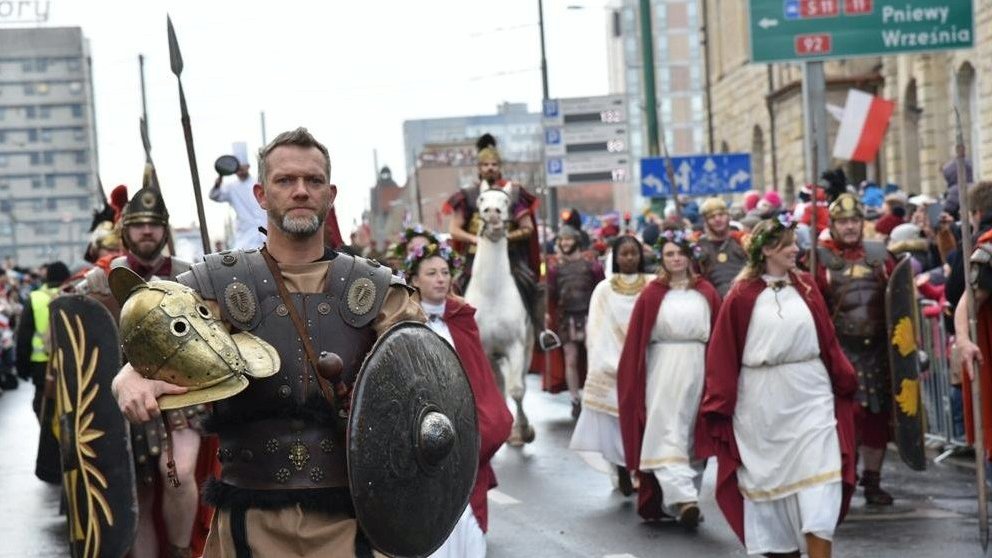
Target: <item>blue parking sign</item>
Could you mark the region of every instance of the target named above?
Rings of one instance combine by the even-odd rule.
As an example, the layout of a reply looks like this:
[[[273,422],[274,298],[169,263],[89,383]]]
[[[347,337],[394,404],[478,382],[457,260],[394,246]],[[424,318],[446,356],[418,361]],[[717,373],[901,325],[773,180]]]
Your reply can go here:
[[[545,118],[556,118],[559,113],[559,104],[557,100],[550,99],[546,99],[543,103],[543,114]]]
[[[563,171],[563,163],[562,159],[547,159],[547,170],[548,174],[561,174]]]
[[[557,145],[561,144],[562,140],[561,128],[549,128],[545,130],[545,141],[546,145]]]
[[[800,10],[799,0],[785,0],[784,15],[785,19],[789,20],[793,20],[800,19],[801,15]]]

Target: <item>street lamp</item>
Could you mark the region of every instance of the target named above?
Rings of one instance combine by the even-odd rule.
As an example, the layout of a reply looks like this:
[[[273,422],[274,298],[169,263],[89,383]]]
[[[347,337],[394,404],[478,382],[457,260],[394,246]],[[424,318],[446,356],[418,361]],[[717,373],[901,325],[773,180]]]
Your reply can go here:
[[[543,0],[538,0],[541,62],[542,92],[542,116],[545,103],[550,99],[549,92],[544,24],[543,7]],[[557,190],[551,187],[547,184],[545,179],[545,189],[547,192],[547,211],[546,222],[556,234],[558,229],[558,223],[556,217],[558,213],[558,203]],[[546,163],[542,149],[542,174],[545,176],[544,170]]]

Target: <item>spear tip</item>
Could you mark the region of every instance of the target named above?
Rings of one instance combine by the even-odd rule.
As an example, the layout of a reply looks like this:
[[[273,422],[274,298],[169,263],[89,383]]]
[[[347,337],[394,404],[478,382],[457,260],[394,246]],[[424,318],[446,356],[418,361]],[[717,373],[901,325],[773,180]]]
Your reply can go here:
[[[183,70],[183,62],[173,24],[170,16],[167,15],[167,24],[169,47],[171,70],[178,78]]]

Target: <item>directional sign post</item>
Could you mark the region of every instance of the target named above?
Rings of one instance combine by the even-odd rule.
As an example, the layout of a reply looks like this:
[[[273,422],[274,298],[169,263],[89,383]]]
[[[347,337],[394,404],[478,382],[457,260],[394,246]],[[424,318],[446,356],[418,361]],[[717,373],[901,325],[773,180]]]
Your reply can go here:
[[[629,179],[630,170],[626,101],[624,95],[554,99],[546,100],[543,108],[544,142],[546,183],[551,187],[562,187],[570,185],[588,183],[626,183]]]
[[[893,55],[898,53],[970,48],[974,45],[973,0],[750,0],[751,62],[756,63],[827,59],[877,55]]]
[[[729,154],[680,156],[671,157],[678,194],[686,194],[692,196],[706,196],[731,193],[741,193],[752,189],[750,153],[731,153]],[[643,158],[641,162],[641,195],[650,198],[672,195],[672,185],[669,180],[665,168],[665,158]]]

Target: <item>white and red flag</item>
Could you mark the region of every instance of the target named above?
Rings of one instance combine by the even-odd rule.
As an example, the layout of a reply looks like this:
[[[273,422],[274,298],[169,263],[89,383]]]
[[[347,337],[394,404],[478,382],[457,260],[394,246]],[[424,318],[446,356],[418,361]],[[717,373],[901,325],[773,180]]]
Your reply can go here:
[[[839,159],[868,163],[874,160],[885,135],[894,107],[895,103],[852,88],[849,92],[834,147],[833,156]]]

